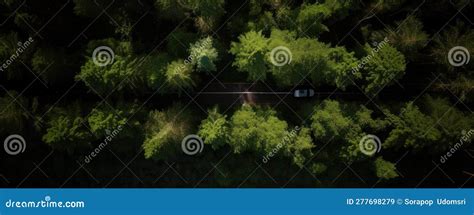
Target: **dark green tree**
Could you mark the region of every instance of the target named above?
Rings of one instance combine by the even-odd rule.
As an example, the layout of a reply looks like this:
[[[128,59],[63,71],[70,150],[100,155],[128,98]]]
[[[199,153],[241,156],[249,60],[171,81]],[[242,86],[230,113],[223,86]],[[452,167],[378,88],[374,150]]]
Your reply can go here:
[[[166,49],[168,54],[173,57],[178,58],[185,58],[189,56],[188,51],[188,46],[191,44],[195,43],[198,39],[198,35],[188,31],[184,28],[180,28],[170,33],[170,35],[167,39],[167,45]]]
[[[474,116],[473,114],[459,109],[451,102],[446,98],[440,98],[436,97],[426,96],[423,100],[423,108],[427,115],[429,115],[435,123],[432,126],[441,132],[440,138],[435,146],[431,147],[434,152],[438,151],[439,152],[447,151],[451,147],[453,140],[456,140],[463,136],[463,131],[469,131],[474,123]]]
[[[429,35],[423,31],[423,24],[416,16],[410,15],[403,20],[397,21],[393,27],[391,25],[382,31],[375,31],[373,34],[371,39],[375,42],[379,42],[384,41],[385,37],[387,38],[390,43],[398,50],[404,54],[408,59],[413,60],[419,55],[419,51],[426,46],[429,38]]]
[[[154,91],[159,90],[163,92],[165,91],[164,87],[166,80],[166,75],[167,67],[171,59],[168,55],[164,54],[159,54],[157,55],[152,55],[144,57],[140,57],[139,63],[138,64],[139,68],[138,75],[133,75],[134,80],[132,80],[132,83],[146,83],[146,85]]]
[[[367,44],[365,48],[367,56],[365,59],[366,63],[365,68],[366,73],[363,76],[367,83],[364,88],[366,93],[373,95],[378,93],[381,90],[387,86],[394,83],[394,81],[400,79],[404,75],[406,67],[406,63],[404,55],[397,50],[389,44],[385,43],[386,44],[380,43],[377,47],[373,48],[368,45]]]
[[[4,134],[6,135],[13,132],[20,133],[24,131],[26,126],[26,120],[30,118],[26,112],[25,114],[25,108],[28,108],[27,100],[19,95],[17,92],[12,91],[8,91],[3,97],[0,97],[0,134]]]
[[[74,69],[76,65],[69,60],[74,57],[66,53],[64,49],[58,48],[54,48],[44,47],[37,50],[34,54],[32,59],[32,63],[33,71],[45,81],[50,84],[54,84],[62,82],[66,80],[72,80],[74,76]]]
[[[401,7],[403,3],[404,3],[408,0],[371,0],[369,3],[368,7],[367,5],[367,10],[376,12],[377,13],[384,13],[388,12],[393,11]]]
[[[21,60],[26,64],[28,58],[28,54],[31,49],[31,47],[24,45],[16,32],[11,32],[6,34],[0,34],[0,74],[10,80],[15,79],[16,80],[22,78],[24,74],[23,70],[24,68],[20,62]],[[28,41],[29,45],[33,42]]]
[[[185,17],[193,17],[195,25],[201,32],[210,32],[216,25],[218,20],[224,13],[224,0],[181,0],[177,1],[171,0],[156,0],[155,4],[161,13],[163,13],[166,18],[181,20]]]
[[[432,55],[435,60],[438,64],[443,66],[445,70],[440,71],[442,74],[449,75],[449,72],[453,72],[457,67],[454,67],[449,61],[449,57],[453,58],[454,56],[448,56],[450,50],[457,46],[461,46],[465,48],[469,51],[474,50],[474,30],[468,26],[464,22],[457,21],[455,25],[449,26],[440,33],[434,40],[435,45],[432,49]],[[472,63],[465,65],[466,68],[472,70],[474,67]],[[458,73],[452,75],[458,75]]]
[[[466,102],[472,102],[474,99],[474,80],[470,78],[465,75],[459,75],[458,77],[453,80],[450,80],[445,83],[438,83],[433,87],[437,91],[449,91],[457,96],[461,101]]]
[[[191,123],[190,123],[192,116],[190,112],[184,109],[182,105],[177,104],[163,111],[158,111],[156,110],[149,113],[148,120],[145,125],[145,139],[143,146],[145,158],[150,159],[157,160],[173,158],[181,154],[181,142],[183,138],[191,133]]]

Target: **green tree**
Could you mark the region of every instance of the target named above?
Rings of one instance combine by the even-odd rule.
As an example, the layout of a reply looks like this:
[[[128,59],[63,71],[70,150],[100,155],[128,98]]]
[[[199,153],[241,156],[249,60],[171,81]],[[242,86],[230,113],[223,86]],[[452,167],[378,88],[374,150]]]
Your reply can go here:
[[[454,107],[448,100],[440,98],[433,98],[427,95],[422,103],[421,108],[410,102],[403,108],[398,116],[390,114],[389,119],[393,128],[390,133],[384,144],[388,147],[393,147],[398,148],[402,147],[419,151],[423,150],[425,152],[435,154],[444,152],[450,148],[453,141],[460,138],[463,134],[462,132],[471,129],[473,122],[473,115],[468,113],[463,112]]]
[[[365,86],[365,92],[371,94],[376,94],[385,87],[390,84],[395,80],[400,79],[404,75],[406,67],[406,63],[404,55],[397,50],[389,44],[384,44],[380,43],[375,50],[367,44],[365,48],[367,56],[365,59],[367,63],[365,67],[366,74],[363,74],[367,83]]]
[[[319,81],[320,77],[317,73],[327,68],[327,54],[330,46],[313,39],[303,38],[296,39],[296,33],[287,31],[283,31],[274,29],[271,34],[269,45],[269,50],[275,50],[268,53],[267,63],[273,76],[278,84],[282,86],[287,86],[296,85],[308,76],[312,78],[314,82],[321,84]],[[287,62],[285,65],[273,65],[271,60],[278,62],[279,56]],[[280,48],[282,47],[286,48],[286,50]]]
[[[124,89],[132,90],[138,86],[142,89],[146,86],[147,80],[143,77],[147,77],[147,74],[142,74],[147,72],[149,68],[140,68],[143,64],[143,57],[134,56],[131,44],[128,42],[119,41],[111,38],[101,40],[94,40],[88,43],[86,50],[87,56],[86,61],[81,67],[80,73],[76,75],[76,80],[82,81],[94,92],[102,96],[105,96],[114,91],[120,91]]]
[[[175,92],[175,91],[180,93],[194,88],[195,84],[195,82],[192,77],[192,69],[190,64],[188,64],[184,63],[184,60],[177,60],[170,63],[169,63],[166,69],[166,82],[168,90]]]
[[[358,59],[355,57],[353,52],[349,52],[343,47],[337,47],[329,49],[327,56],[327,69],[321,71],[323,72],[324,82],[332,86],[335,86],[343,90],[348,86],[353,85],[356,80],[360,79],[362,75],[360,71],[353,71],[352,69],[358,67]]]
[[[310,77],[315,85],[321,85],[327,84],[343,89],[347,86],[354,84],[348,79],[357,79],[361,77],[360,71],[352,73],[351,69],[357,66],[357,60],[352,52],[347,52],[345,48],[341,47],[332,48],[328,45],[321,42],[315,39],[301,38],[296,38],[295,32],[277,30],[273,29],[269,41],[269,50],[277,49],[280,47],[286,47],[287,51],[281,55],[291,60],[285,65],[272,65],[271,58],[279,58],[277,51],[275,56],[270,56],[274,53],[270,52],[267,61],[270,71],[278,84],[282,86],[290,86],[298,84],[306,77]]]
[[[96,64],[92,58],[89,58],[85,64],[81,68],[81,72],[75,78],[82,81],[94,92],[102,96],[108,95],[110,93],[116,90],[119,91],[127,87],[129,90],[131,86],[124,85],[123,83],[127,83],[126,80],[137,80],[134,76],[138,75],[137,70],[138,63],[139,59],[132,57],[123,57],[116,55],[112,64],[107,65],[102,67]]]
[[[286,148],[286,156],[289,156],[293,158],[293,163],[294,163],[301,168],[302,168],[307,160],[313,156],[313,154],[310,150],[314,147],[313,142],[313,140],[311,136],[311,130],[308,128],[297,128],[300,130],[297,135],[294,141],[294,142],[289,143]]]
[[[230,144],[233,149],[234,153],[241,153],[246,151],[263,152],[267,149],[271,150],[285,137],[287,128],[288,127],[286,122],[278,120],[275,115],[275,112],[271,110],[254,110],[250,105],[245,105],[235,112],[231,118],[230,122],[231,126],[230,135]],[[275,122],[275,124],[270,124],[269,121]],[[267,135],[269,138],[265,138]]]
[[[315,3],[313,4],[303,4],[299,10],[299,13],[296,20],[298,24],[298,31],[304,35],[308,34],[314,36],[316,36],[329,30],[322,22],[326,19],[331,16],[331,10],[324,4]]]
[[[229,135],[228,137],[229,127],[229,123],[226,115],[219,114],[217,106],[209,111],[209,114],[207,118],[200,123],[198,135],[204,139],[204,143],[212,146],[212,148],[216,149],[228,143]]]
[[[249,31],[243,35],[239,36],[239,42],[232,42],[230,52],[235,56],[235,60],[232,65],[236,66],[238,71],[248,73],[248,80],[264,80],[266,77],[266,66],[265,57],[268,51],[268,46],[267,48],[268,40],[262,34],[262,32]]]
[[[100,137],[103,137],[112,130],[116,129],[120,126],[125,130],[120,132],[121,137],[133,138],[139,136],[139,135],[130,130],[136,129],[140,126],[140,122],[135,118],[131,117],[135,116],[138,110],[138,105],[128,104],[122,104],[114,105],[114,108],[113,108],[107,104],[102,104],[92,110],[89,114],[87,120],[92,133]]]
[[[320,175],[326,172],[328,168],[324,163],[314,163],[311,167],[310,169],[313,174]]]
[[[422,113],[418,107],[411,102],[402,108],[398,116],[391,114],[390,113],[388,118],[393,128],[384,143],[384,146],[399,148],[401,147],[410,148],[417,150],[427,149],[427,146],[432,146],[437,143],[441,136],[441,132],[437,128],[433,127],[436,122],[430,117]]]
[[[292,158],[293,162],[301,167],[307,158],[311,155],[311,148],[313,147],[309,131],[308,129],[302,129],[298,134],[296,130],[289,131],[287,123],[276,116],[276,112],[270,109],[258,108],[260,107],[253,108],[247,105],[245,105],[234,113],[230,120],[229,144],[235,153],[253,152],[259,154],[276,156]]]
[[[304,58],[312,52],[303,53],[302,46],[306,46],[310,50],[318,45],[310,42],[306,43],[296,43],[296,33],[294,32],[283,30],[272,29],[268,45],[268,49],[269,51],[267,55],[266,62],[272,75],[280,86],[290,86],[299,83],[306,75],[306,73],[301,71],[309,71],[305,60],[310,60]],[[281,65],[273,65],[273,62],[281,63]],[[311,56],[311,59],[318,59],[317,56]],[[314,61],[308,63],[308,64],[315,63]]]
[[[113,140],[113,148],[120,152],[128,152],[136,147],[143,142],[141,127],[141,122],[137,119],[141,114],[138,105],[134,104],[127,104],[121,103],[113,106],[115,107],[113,108],[107,104],[103,104],[93,109],[88,116],[87,121],[91,131],[94,135],[102,141],[105,139],[109,142]]]
[[[43,135],[42,140],[53,148],[60,151],[67,151],[70,155],[79,150],[89,147],[92,137],[84,123],[85,120],[82,115],[80,109],[79,105],[74,105],[63,108],[53,108],[49,113],[46,118],[47,124],[46,133]]]
[[[327,100],[322,103],[320,107],[315,108],[313,116],[311,117],[312,121],[312,127],[316,140],[319,140],[323,142],[327,142],[334,138],[344,138],[349,137],[347,141],[351,141],[351,138],[356,135],[350,133],[356,131],[351,127],[356,124],[348,117],[343,115],[345,114],[339,102],[335,101]]]
[[[395,178],[399,176],[396,170],[395,164],[392,163],[383,159],[383,157],[378,157],[375,161],[374,163],[376,175],[381,179],[390,179]]]
[[[368,134],[372,134],[377,133],[384,129],[387,125],[386,119],[379,119],[374,117],[372,111],[363,106],[359,106],[354,104],[340,104],[339,102],[331,100],[326,100],[319,106],[315,107],[313,116],[311,117],[312,121],[311,127],[316,141],[321,142],[325,144],[331,142],[333,147],[329,147],[330,153],[338,154],[343,160],[350,161],[359,160],[367,157],[360,152],[359,148],[359,144],[362,138]]]
[[[191,58],[192,58],[192,62],[196,67],[199,71],[211,72],[217,70],[215,63],[216,60],[217,62],[218,55],[217,51],[213,46],[213,40],[211,37],[207,37],[202,39],[191,45],[189,50]]]

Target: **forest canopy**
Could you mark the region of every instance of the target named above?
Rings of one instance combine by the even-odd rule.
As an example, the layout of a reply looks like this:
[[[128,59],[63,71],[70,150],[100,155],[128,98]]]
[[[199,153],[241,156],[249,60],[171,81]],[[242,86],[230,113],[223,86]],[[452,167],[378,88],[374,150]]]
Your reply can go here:
[[[419,177],[420,172],[409,164],[417,161],[429,165],[451,150],[455,143],[464,140],[463,150],[471,146],[470,134],[474,124],[474,71],[470,53],[474,53],[474,32],[471,17],[474,4],[470,1],[453,1],[315,0],[252,0],[248,1],[212,0],[110,0],[55,2],[1,0],[0,5],[1,28],[0,33],[0,133],[2,137],[20,133],[27,141],[28,153],[46,154],[52,150],[55,161],[46,168],[55,170],[55,177],[68,177],[72,171],[67,166],[75,165],[100,147],[100,153],[86,164],[87,171],[102,178],[116,178],[115,159],[132,170],[132,177],[142,178],[164,176],[179,179],[155,183],[151,181],[133,182],[117,181],[115,186],[178,186],[233,187],[243,185],[250,187],[280,187],[284,185],[317,187],[410,186],[402,177]],[[202,143],[197,154],[189,155],[183,148],[183,142],[190,135]],[[97,186],[95,182],[72,179],[74,186]],[[295,98],[298,89],[310,89],[307,98]],[[462,174],[465,164],[453,168]],[[464,163],[459,157],[452,165]],[[362,149],[366,144],[377,149]],[[299,181],[293,178],[311,178]]]

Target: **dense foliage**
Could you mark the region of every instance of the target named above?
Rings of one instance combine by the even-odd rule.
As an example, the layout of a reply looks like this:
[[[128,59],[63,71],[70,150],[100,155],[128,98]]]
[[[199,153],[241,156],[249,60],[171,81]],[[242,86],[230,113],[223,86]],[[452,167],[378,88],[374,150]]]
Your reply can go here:
[[[409,186],[400,177],[419,177],[419,170],[411,167],[412,161],[430,165],[451,149],[455,143],[473,129],[474,73],[472,62],[454,67],[448,56],[453,47],[461,46],[474,54],[474,29],[468,15],[473,13],[471,1],[444,1],[370,0],[252,0],[248,1],[214,0],[110,0],[54,2],[1,0],[0,59],[0,135],[20,134],[27,139],[29,153],[40,152],[30,157],[43,155],[52,150],[55,163],[48,164],[54,177],[67,178],[84,157],[100,148],[97,159],[85,166],[87,171],[80,176],[94,175],[105,179],[126,177],[117,166],[129,168],[133,178],[154,178],[150,181],[116,181],[114,186],[206,186],[210,187],[261,186],[315,186],[319,187],[390,185]],[[204,140],[204,150],[196,156],[185,155],[182,149],[182,139],[191,134],[196,134]],[[373,135],[379,137],[381,150],[373,154],[364,153],[360,148],[362,138]],[[314,98],[292,99],[293,90],[301,87],[315,89]],[[230,92],[265,91],[268,95],[240,95],[233,97]],[[97,186],[96,182],[88,182],[72,179],[77,186]],[[224,97],[201,93],[224,90]],[[465,141],[462,150],[472,145],[470,141]],[[7,174],[18,174],[13,170],[8,170]],[[165,174],[169,180],[159,181]]]

